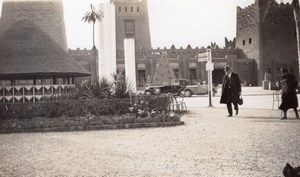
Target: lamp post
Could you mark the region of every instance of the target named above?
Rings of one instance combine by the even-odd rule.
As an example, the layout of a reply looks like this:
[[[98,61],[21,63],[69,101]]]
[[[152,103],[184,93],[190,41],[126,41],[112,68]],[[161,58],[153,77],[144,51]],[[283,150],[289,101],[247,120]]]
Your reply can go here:
[[[206,71],[208,72],[207,77],[208,75],[208,91],[209,103],[209,107],[213,107],[212,102],[212,93],[213,87],[212,72],[214,68],[214,64],[212,62],[211,50],[209,46],[206,51],[206,52],[198,54],[198,62],[205,62],[206,60]]]

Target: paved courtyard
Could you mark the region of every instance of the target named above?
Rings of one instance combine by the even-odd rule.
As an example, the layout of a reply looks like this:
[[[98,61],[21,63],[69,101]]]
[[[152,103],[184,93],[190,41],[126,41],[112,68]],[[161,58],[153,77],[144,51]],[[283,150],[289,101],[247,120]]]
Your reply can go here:
[[[163,128],[155,128],[120,130],[50,133],[38,133],[4,134],[0,135],[0,176],[76,176],[128,176],[171,177],[193,176],[216,177],[232,176],[239,177],[271,177],[282,176],[282,169],[287,161],[295,166],[300,164],[300,121],[295,119],[293,113],[289,112],[290,119],[283,121],[279,120],[280,114],[279,110],[263,109],[242,109],[239,116],[227,118],[225,108],[211,108],[203,107],[191,110],[190,114],[182,117],[186,124],[182,126]]]

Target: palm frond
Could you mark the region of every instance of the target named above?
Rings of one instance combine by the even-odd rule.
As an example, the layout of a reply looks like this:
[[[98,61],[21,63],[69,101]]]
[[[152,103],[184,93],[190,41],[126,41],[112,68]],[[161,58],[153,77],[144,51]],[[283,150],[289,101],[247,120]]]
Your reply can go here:
[[[95,23],[97,21],[101,22],[104,17],[103,11],[100,9],[95,9],[95,7],[91,4],[90,3],[90,7],[89,11],[87,11],[84,15],[82,19],[82,21],[90,23],[92,23],[90,22]]]

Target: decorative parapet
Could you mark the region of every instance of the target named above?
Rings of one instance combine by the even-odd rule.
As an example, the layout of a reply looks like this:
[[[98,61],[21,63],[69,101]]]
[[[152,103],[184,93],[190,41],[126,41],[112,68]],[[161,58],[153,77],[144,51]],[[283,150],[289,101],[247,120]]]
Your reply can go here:
[[[70,93],[75,89],[75,85],[32,85],[28,86],[10,86],[0,87],[0,103],[20,103],[33,102],[37,102],[44,101],[46,97],[47,98],[54,96],[68,95]]]

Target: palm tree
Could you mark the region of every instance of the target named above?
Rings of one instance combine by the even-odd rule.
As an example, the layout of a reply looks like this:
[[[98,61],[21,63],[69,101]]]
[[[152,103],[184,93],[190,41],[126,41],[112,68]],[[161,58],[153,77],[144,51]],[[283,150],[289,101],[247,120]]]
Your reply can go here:
[[[94,61],[96,61],[96,76],[97,77],[93,78],[98,80],[98,62],[96,60],[96,54],[95,37],[95,25],[96,21],[97,21],[101,22],[104,17],[103,11],[100,9],[96,10],[93,4],[90,4],[90,10],[85,13],[82,19],[84,22],[93,23],[93,47],[94,57]],[[91,69],[91,66],[90,67]]]

